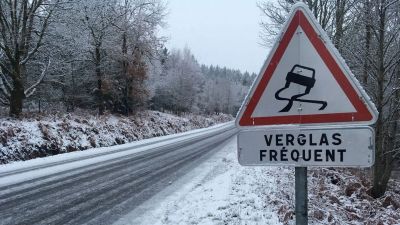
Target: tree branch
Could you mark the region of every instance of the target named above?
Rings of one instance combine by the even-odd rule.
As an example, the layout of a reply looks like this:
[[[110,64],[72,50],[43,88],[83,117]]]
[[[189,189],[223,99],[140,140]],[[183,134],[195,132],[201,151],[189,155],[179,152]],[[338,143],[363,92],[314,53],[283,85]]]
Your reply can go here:
[[[3,104],[5,106],[9,106],[10,103],[8,99],[5,99],[0,96],[0,104]]]
[[[39,78],[36,83],[35,83],[30,87],[26,89],[24,93],[27,98],[34,94],[34,93],[36,90],[36,88],[43,80],[50,65],[51,61],[49,59],[47,66],[44,67],[42,72]]]
[[[3,85],[6,89],[6,91],[11,92],[12,88],[10,84],[6,78],[4,74],[1,70],[1,67],[0,69],[0,78],[2,79],[0,79],[2,83],[2,87]]]
[[[26,57],[20,61],[20,65],[22,65],[26,64],[29,60],[38,50],[41,47],[43,39],[44,36],[49,23],[49,20],[54,11],[56,7],[56,3],[49,11],[44,20],[43,24],[39,32],[39,37],[37,41],[36,42],[35,46],[31,51],[27,53]],[[30,43],[25,43],[28,44]]]

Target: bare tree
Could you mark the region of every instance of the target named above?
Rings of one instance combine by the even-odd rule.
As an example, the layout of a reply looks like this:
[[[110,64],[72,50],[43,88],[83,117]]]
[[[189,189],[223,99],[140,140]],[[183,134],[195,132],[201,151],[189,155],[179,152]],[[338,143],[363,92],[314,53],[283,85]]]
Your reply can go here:
[[[52,16],[54,12],[60,4],[60,0],[2,0],[0,4],[0,65],[1,69],[0,74],[1,79],[0,88],[0,102],[9,106],[10,110],[9,115],[18,117],[22,113],[23,103],[24,99],[30,96],[35,92],[36,88],[43,80],[46,74],[46,71],[50,65],[50,61],[44,63],[40,63],[42,67],[42,72],[38,79],[32,84],[27,84],[27,78],[32,75],[26,71],[27,65],[42,46],[44,38]]]
[[[399,114],[400,105],[398,88],[400,84],[399,79],[400,55],[399,41],[400,29],[398,9],[400,8],[399,1],[391,1],[381,0],[372,2],[373,6],[372,10],[374,22],[370,21],[372,34],[372,39],[374,43],[374,54],[366,59],[372,67],[368,74],[375,85],[371,86],[377,108],[380,113],[376,126],[376,162],[374,166],[373,181],[373,186],[371,192],[373,197],[381,197],[385,192],[392,172],[394,159],[396,154],[396,136],[398,132]]]
[[[400,56],[399,36],[400,32],[399,13],[399,0],[389,1],[384,0],[376,1],[364,0],[354,7],[357,9],[352,20],[353,26],[350,33],[345,35],[345,47],[342,52],[349,63],[356,75],[361,80],[364,87],[374,101],[377,108],[380,113],[375,127],[376,135],[375,141],[376,145],[375,162],[372,175],[373,183],[371,194],[374,197],[380,197],[385,193],[391,174],[395,158],[399,155],[398,142],[398,130],[399,116],[398,111],[400,106],[398,88],[400,84],[399,76]]]
[[[303,0],[303,2],[307,4],[322,27],[333,39],[335,45],[339,50],[342,37],[347,28],[350,23],[348,19],[351,11],[359,0]],[[279,31],[280,31],[288,13],[290,10],[292,5],[298,1],[291,0],[278,0],[276,1],[267,1],[261,2],[257,5],[267,17],[267,19],[261,23],[262,31],[261,36],[264,45],[268,46],[272,44]]]

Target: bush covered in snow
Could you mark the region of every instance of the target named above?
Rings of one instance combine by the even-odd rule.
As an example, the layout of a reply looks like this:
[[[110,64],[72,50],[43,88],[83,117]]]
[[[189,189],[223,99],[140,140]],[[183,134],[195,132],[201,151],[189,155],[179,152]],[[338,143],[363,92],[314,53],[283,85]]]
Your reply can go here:
[[[395,180],[390,180],[388,190],[382,198],[376,199],[372,198],[369,194],[369,190],[371,186],[368,172],[357,169],[315,168],[308,172],[309,213],[310,224],[346,224],[389,225],[400,224],[400,182]],[[285,224],[292,224],[295,218],[294,209],[294,168],[281,168],[282,173],[275,174],[277,183],[282,188],[267,196],[267,201],[276,208],[281,222]]]
[[[5,118],[0,119],[0,163],[4,164],[12,161],[25,160],[68,152],[78,151],[92,148],[116,145],[153,137],[167,135],[210,126],[220,123],[229,121],[234,118],[226,114],[214,115],[207,117],[199,115],[188,114],[181,117],[155,111],[145,111],[134,116],[128,117],[111,115],[97,116],[93,116],[87,113],[81,115],[71,114],[64,115],[42,116],[38,115],[20,120]]]

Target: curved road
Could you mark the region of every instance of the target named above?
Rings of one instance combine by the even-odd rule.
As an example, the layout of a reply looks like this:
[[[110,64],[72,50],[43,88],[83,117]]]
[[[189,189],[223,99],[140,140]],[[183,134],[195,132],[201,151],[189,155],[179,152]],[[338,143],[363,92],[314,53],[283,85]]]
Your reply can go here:
[[[111,224],[155,194],[219,150],[226,140],[237,132],[234,128],[221,134],[191,141],[177,145],[163,147],[148,151],[138,153],[108,161],[100,165],[96,164],[48,176],[44,179],[37,179],[0,188],[0,224]]]

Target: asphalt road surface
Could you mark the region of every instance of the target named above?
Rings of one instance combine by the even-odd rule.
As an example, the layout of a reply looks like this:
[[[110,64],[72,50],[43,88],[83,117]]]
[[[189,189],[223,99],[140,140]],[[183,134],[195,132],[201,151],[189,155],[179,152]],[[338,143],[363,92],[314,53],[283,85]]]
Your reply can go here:
[[[225,143],[236,132],[231,130],[222,134],[198,141],[193,141],[177,146],[158,149],[139,153],[100,164],[92,165],[59,174],[55,174],[47,177],[0,188],[0,224],[93,224],[111,224],[127,213],[131,211],[155,194],[176,180],[188,171],[194,168],[221,148]]]

